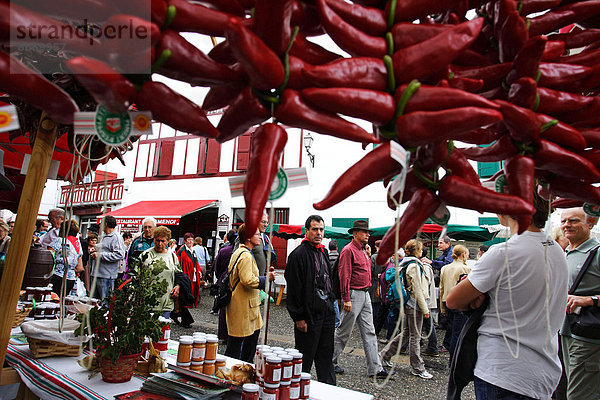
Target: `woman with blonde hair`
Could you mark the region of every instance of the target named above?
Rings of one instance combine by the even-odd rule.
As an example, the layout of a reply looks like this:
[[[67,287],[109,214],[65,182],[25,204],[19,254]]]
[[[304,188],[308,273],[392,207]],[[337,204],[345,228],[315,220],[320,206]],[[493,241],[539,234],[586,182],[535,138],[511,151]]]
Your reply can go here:
[[[442,267],[440,277],[440,291],[441,313],[447,317],[448,323],[451,327],[450,332],[450,347],[449,349],[451,360],[461,331],[467,319],[463,313],[459,310],[449,309],[446,306],[446,299],[451,289],[457,285],[460,279],[461,275],[466,275],[471,271],[471,267],[468,266],[466,262],[469,257],[469,252],[465,245],[454,245],[452,257],[453,262]]]
[[[427,303],[429,296],[429,283],[428,276],[424,269],[421,259],[423,244],[419,240],[413,239],[405,243],[405,256],[398,266],[399,270],[398,277],[403,282],[391,282],[391,290],[395,301],[400,302],[401,293],[397,291],[398,286],[403,285],[405,290],[410,295],[404,305],[405,319],[408,326],[409,344],[409,356],[412,374],[423,379],[430,379],[434,376],[426,370],[420,351],[420,343],[423,318],[430,318],[430,313]],[[389,366],[391,357],[396,354],[402,335],[398,333],[379,354],[384,366]],[[386,278],[393,275],[395,275],[395,268],[389,268],[386,272]]]

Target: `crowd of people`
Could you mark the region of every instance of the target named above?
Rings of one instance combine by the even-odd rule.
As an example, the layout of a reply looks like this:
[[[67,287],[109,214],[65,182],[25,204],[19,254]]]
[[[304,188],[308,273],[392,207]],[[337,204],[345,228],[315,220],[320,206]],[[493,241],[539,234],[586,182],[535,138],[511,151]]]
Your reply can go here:
[[[510,229],[511,237],[504,243],[479,248],[476,264],[469,266],[469,249],[445,236],[438,239],[439,256],[429,258],[424,253],[423,242],[412,239],[383,266],[376,263],[380,242],[375,242],[373,252],[368,244],[371,231],[366,220],[357,220],[349,230],[352,240],[340,250],[334,239],[324,246],[324,219],[318,215],[310,215],[305,222],[305,238],[287,257],[285,272],[287,293],[286,306],[294,326],[295,347],[303,354],[303,372],[310,372],[314,363],[318,381],[336,385],[336,375],[345,373],[339,362],[352,331],[357,325],[364,348],[367,376],[385,379],[391,372],[395,354],[408,354],[412,374],[423,379],[432,379],[432,373],[426,370],[423,357],[439,357],[440,352],[450,352],[451,371],[449,391],[454,399],[462,389],[459,377],[467,366],[474,377],[476,399],[597,399],[600,379],[600,340],[571,330],[571,319],[584,308],[597,307],[600,293],[600,243],[590,235],[596,220],[579,208],[562,210],[560,235],[543,232],[549,214],[547,202],[535,196],[536,212],[529,227],[518,235],[518,221],[514,216],[498,215],[500,223]],[[187,328],[194,322],[188,308],[198,306],[199,296],[210,280],[217,288],[227,276],[231,297],[229,304],[213,311],[219,313],[218,339],[227,344],[226,355],[247,361],[252,361],[262,324],[259,292],[274,275],[275,252],[265,231],[269,221],[265,212],[256,232],[247,232],[244,225],[227,233],[210,269],[212,258],[200,239],[187,232],[181,246],[169,246],[171,231],[151,218],[143,220],[141,235],[115,234],[116,220],[110,216],[104,217],[102,235],[90,231],[85,239],[80,237],[76,220],[65,220],[61,209],[49,212],[49,226],[38,223],[34,240],[56,253],[52,284],[63,293],[70,293],[78,276],[85,277],[86,288],[95,287],[94,295],[102,299],[139,259],[146,268],[160,259],[166,267],[159,277],[168,283],[156,311]],[[4,243],[8,226],[0,220],[0,244]],[[443,324],[445,329],[443,343],[438,348],[437,331]],[[385,339],[377,340],[384,327],[388,331]]]

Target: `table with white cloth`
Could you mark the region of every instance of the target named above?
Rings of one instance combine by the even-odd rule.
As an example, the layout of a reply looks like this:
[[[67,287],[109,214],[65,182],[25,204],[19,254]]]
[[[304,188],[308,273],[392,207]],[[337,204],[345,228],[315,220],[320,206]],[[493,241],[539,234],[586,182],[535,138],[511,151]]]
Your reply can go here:
[[[102,380],[100,373],[95,374],[92,378],[88,379],[89,372],[78,365],[76,357],[50,357],[38,359],[34,358],[27,345],[17,345],[9,343],[6,355],[6,362],[17,371],[22,381],[35,395],[44,400],[60,399],[65,400],[107,400],[112,399],[116,395],[139,390],[145,377],[135,374],[129,382],[119,383],[107,383]],[[311,392],[310,399],[319,400],[329,400],[335,398],[344,398],[344,400],[372,400],[374,396],[371,395],[321,383],[314,380],[311,383]],[[178,342],[170,340],[169,345],[170,353],[166,361],[175,365]],[[227,358],[227,367],[242,362],[234,359]],[[85,353],[78,358],[84,358]]]

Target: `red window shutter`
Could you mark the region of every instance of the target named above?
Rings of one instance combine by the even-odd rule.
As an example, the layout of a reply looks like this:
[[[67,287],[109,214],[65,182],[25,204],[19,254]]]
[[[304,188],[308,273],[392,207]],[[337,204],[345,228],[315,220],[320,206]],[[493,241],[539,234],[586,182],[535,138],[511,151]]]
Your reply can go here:
[[[171,175],[173,161],[175,142],[172,140],[160,142],[160,150],[158,167],[157,176],[167,176]]]
[[[207,152],[207,145],[206,143],[208,139],[202,138],[200,140],[198,157],[197,172],[199,174],[203,174],[205,171],[206,160]]]
[[[251,138],[251,132],[247,132],[242,135],[238,137],[237,160],[237,170],[247,170],[249,161],[250,148]]]
[[[212,139],[208,139],[207,143],[206,158],[206,162],[205,173],[210,174],[215,174],[219,172],[220,166],[221,144],[216,141],[217,140]]]

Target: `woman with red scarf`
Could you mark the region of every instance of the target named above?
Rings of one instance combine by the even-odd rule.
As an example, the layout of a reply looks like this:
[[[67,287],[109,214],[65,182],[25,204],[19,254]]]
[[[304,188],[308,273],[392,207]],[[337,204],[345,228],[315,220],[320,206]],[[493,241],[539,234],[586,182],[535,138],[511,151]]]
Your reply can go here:
[[[66,273],[66,295],[69,295],[75,283],[77,275],[84,270],[82,260],[83,253],[79,239],[76,237],[79,232],[79,226],[74,219],[69,221],[64,221],[59,231],[62,235],[63,231],[66,237],[57,237],[47,248],[54,253],[55,261],[55,265],[51,281],[53,287],[53,291],[60,296],[64,273]],[[65,263],[68,269],[65,272]],[[64,258],[66,255],[66,263]]]
[[[192,294],[194,298],[194,307],[197,306],[200,294],[200,288],[199,284],[201,280],[200,272],[200,267],[197,259],[192,249],[194,242],[194,236],[191,232],[184,235],[184,244],[177,252],[177,254],[182,271],[188,276],[192,284]]]

